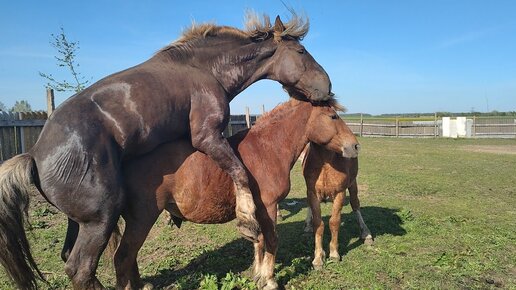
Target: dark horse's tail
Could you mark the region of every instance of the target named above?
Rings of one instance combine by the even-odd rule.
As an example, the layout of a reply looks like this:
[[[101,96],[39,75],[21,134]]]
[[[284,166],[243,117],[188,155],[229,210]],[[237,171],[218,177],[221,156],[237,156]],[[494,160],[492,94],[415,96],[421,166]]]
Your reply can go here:
[[[5,269],[7,274],[16,284],[19,289],[37,289],[36,278],[45,279],[39,270],[30,252],[30,248],[24,228],[24,224],[28,220],[29,194],[34,181],[37,176],[35,163],[32,157],[28,154],[20,154],[4,162],[0,167],[0,262]]]

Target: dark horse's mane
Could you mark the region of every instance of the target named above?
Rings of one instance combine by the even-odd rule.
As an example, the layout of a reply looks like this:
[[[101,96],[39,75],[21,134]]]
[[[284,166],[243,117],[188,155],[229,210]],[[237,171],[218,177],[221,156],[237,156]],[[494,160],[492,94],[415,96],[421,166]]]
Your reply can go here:
[[[264,14],[261,16],[253,12],[247,12],[245,20],[245,30],[227,26],[218,26],[212,23],[197,24],[194,22],[191,26],[184,30],[180,38],[172,43],[160,49],[157,53],[174,51],[187,49],[193,45],[196,40],[207,39],[211,37],[230,37],[242,40],[256,42],[263,41],[272,38],[278,42],[284,39],[302,40],[304,36],[308,33],[309,27],[309,19],[305,16],[300,16],[292,11],[292,17],[290,21],[284,24],[285,28],[284,32],[275,32],[272,24],[268,15]]]

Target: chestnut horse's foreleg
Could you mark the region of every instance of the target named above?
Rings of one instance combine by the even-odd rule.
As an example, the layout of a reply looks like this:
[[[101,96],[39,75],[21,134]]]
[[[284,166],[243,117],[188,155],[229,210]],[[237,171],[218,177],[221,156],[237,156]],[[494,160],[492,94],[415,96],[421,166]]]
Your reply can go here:
[[[192,99],[192,105],[191,112],[198,112],[190,114],[190,121],[192,144],[195,148],[207,154],[211,159],[215,161],[220,168],[230,175],[236,187],[236,207],[237,227],[243,237],[257,243],[260,230],[255,214],[256,208],[249,186],[248,177],[245,168],[221,133],[224,129],[226,116],[228,113],[228,104],[224,103],[227,108],[223,108],[221,101],[211,96],[200,96]],[[227,113],[223,113],[225,109]]]
[[[312,219],[312,212],[310,206],[308,206],[307,210],[307,214],[305,220],[304,232],[309,233],[309,232],[313,232]]]
[[[254,242],[254,255],[253,270],[253,274],[256,281],[258,281],[260,277],[264,254],[264,239],[263,234],[260,234],[258,238],[258,242]]]
[[[124,218],[126,226],[119,246],[116,252],[114,259],[117,281],[117,289],[123,289],[128,290],[137,289],[141,289],[143,286],[140,276],[137,263],[137,255],[147,236],[159,215],[159,211],[137,200],[133,200],[128,209],[122,214]]]
[[[282,216],[279,206],[279,202],[277,205],[277,221],[281,221],[283,220],[283,216]]]
[[[330,250],[330,258],[337,260],[340,260],[340,256],[338,252],[338,238],[340,226],[341,218],[341,211],[343,206],[345,195],[345,191],[340,191],[342,192],[337,193],[335,197],[334,197],[332,209],[331,217],[329,221],[329,225],[331,233]]]
[[[363,241],[364,239],[365,244],[369,245],[373,244],[373,238],[370,231],[364,221],[360,211],[360,203],[358,197],[358,189],[356,179],[354,181],[348,189],[350,196],[350,203],[359,225],[361,234],[360,236]]]
[[[262,256],[262,259],[260,267],[255,275],[255,279],[259,288],[269,290],[278,289],[278,285],[274,277],[275,258],[278,246],[278,239],[276,229],[277,206],[275,204],[267,207],[267,209],[259,208],[257,212],[260,225],[262,229],[263,240],[265,248],[265,252]]]
[[[325,252],[323,248],[322,244],[324,229],[324,223],[321,216],[320,201],[315,192],[309,189],[307,192],[308,203],[311,210],[312,216],[312,225],[315,235],[315,244],[314,259],[312,263],[315,269],[321,269],[325,258]]]

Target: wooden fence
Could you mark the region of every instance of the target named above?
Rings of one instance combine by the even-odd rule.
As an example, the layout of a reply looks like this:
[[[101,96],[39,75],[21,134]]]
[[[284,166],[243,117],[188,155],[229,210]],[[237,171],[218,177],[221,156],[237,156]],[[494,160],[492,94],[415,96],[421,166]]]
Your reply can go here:
[[[359,136],[373,136],[396,137],[438,137],[442,135],[441,125],[441,121],[435,117],[433,118],[385,118],[344,118],[347,124],[354,133]]]
[[[476,137],[516,137],[516,117],[472,117],[473,126],[472,131],[472,135]]]
[[[6,112],[0,112],[0,160],[6,160],[16,155],[27,151],[35,144],[45,122],[47,117],[45,112],[6,113]]]
[[[11,113],[0,112],[0,161],[6,160],[18,154],[26,152],[35,144],[47,118],[47,114],[43,112]],[[255,123],[259,116],[246,114],[248,115],[231,115],[229,124],[223,132],[224,136],[228,137],[238,132],[251,126]]]
[[[435,117],[431,118],[415,118],[411,119],[403,118],[343,118],[356,135],[363,136],[413,137],[438,137],[442,136],[442,119]],[[47,117],[46,112],[13,113],[9,113],[0,112],[0,161],[8,159],[16,155],[27,151],[34,145],[41,131]],[[471,117],[472,121],[472,137],[477,138],[495,137],[516,138],[516,117]],[[245,115],[231,115],[228,126],[222,134],[226,137],[233,135],[239,131],[252,126],[260,116],[247,114]]]

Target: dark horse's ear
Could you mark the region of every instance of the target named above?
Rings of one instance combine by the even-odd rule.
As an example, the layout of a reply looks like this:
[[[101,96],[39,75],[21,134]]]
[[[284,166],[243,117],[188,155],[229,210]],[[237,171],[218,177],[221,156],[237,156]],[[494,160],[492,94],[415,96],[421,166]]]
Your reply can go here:
[[[274,39],[276,42],[280,42],[282,39],[283,38],[282,35],[286,28],[281,20],[279,15],[278,15],[275,20],[273,35],[274,35]]]
[[[282,21],[281,20],[279,15],[278,15],[275,20],[274,31],[274,32],[279,33],[283,33],[281,32],[285,31],[285,27]]]

